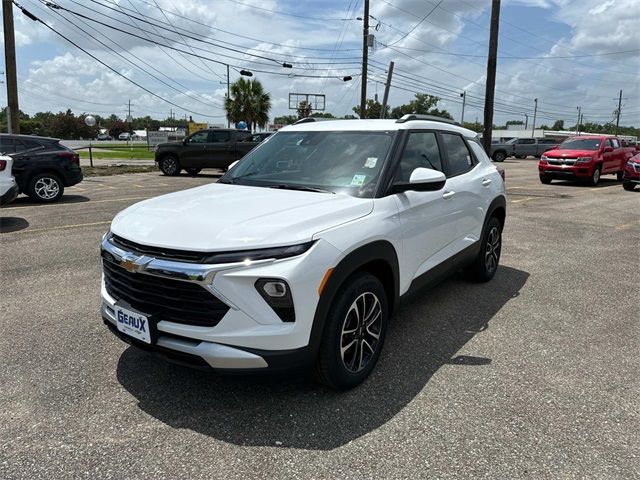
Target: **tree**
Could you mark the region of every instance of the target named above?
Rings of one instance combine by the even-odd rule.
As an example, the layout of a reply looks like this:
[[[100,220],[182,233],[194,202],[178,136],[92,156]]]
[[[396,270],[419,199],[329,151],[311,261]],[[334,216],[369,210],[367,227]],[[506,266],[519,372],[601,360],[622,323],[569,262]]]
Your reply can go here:
[[[294,115],[286,115],[282,116],[276,117],[274,119],[274,124],[283,125],[290,125],[295,123],[298,119],[298,117]]]
[[[391,118],[400,118],[406,114],[412,114],[433,115],[434,110],[432,110],[437,104],[440,99],[438,97],[426,94],[416,93],[414,99],[407,104],[400,105],[391,110]]]
[[[553,125],[551,128],[551,130],[558,131],[564,130],[564,120],[557,120]]]
[[[265,92],[262,85],[257,79],[253,80],[247,80],[240,78],[230,86],[230,97],[226,98],[224,103],[227,119],[231,122],[236,123],[242,121],[246,122],[250,130],[254,130],[256,126],[263,128],[268,124],[269,113],[271,106],[271,101],[270,94]]]
[[[512,125],[524,125],[524,122],[521,120],[510,120],[506,122],[506,124],[507,126]]]
[[[382,110],[382,104],[372,99],[368,99],[366,103],[365,109],[365,113],[364,118],[371,119],[380,118],[380,113]],[[354,112],[359,115],[360,113],[360,106],[356,106],[352,108]],[[390,108],[387,104],[386,109],[386,117],[390,116],[389,115],[389,110]]]
[[[299,119],[305,118],[310,116],[312,111],[311,105],[306,101],[301,101],[298,106],[297,110],[298,118]]]

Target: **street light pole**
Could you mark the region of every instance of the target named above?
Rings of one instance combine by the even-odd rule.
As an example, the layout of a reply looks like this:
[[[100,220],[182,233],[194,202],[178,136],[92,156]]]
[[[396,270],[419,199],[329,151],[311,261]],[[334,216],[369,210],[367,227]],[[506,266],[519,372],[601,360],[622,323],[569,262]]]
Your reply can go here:
[[[576,126],[576,133],[580,132],[579,131],[579,127],[581,114],[581,106],[578,106],[577,108],[578,114]]]
[[[464,125],[464,113],[466,101],[466,91],[464,91],[459,95],[462,97],[463,101],[462,106],[461,121],[461,125]]]
[[[526,132],[528,125],[528,114],[524,114],[525,118],[525,128],[524,128]]]
[[[537,106],[538,100],[536,97],[534,100],[534,115],[533,119],[532,132],[531,136],[532,138],[534,137],[535,127],[537,112]]]

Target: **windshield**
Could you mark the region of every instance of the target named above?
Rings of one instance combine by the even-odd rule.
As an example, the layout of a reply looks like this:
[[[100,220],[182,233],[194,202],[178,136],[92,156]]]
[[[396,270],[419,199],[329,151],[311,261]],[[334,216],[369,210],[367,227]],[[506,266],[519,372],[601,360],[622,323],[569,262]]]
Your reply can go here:
[[[569,150],[599,150],[601,142],[601,139],[568,139],[561,143],[556,149]]]
[[[220,182],[258,186],[327,191],[337,193],[345,193],[356,197],[370,198],[374,196],[383,166],[393,140],[395,132],[385,131],[377,132],[313,131],[311,132],[280,132],[271,136],[247,155],[233,168],[221,178]]]

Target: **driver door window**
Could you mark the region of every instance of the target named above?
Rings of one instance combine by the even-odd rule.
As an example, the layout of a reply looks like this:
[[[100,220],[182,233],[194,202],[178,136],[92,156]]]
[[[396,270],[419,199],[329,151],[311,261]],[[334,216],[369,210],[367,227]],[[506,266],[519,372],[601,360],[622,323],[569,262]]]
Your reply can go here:
[[[196,133],[189,138],[188,143],[193,144],[202,144],[207,143],[208,137],[208,132],[206,131],[202,131]]]
[[[396,173],[395,182],[409,182],[412,171],[420,167],[443,171],[442,166],[442,162],[435,133],[433,132],[411,132],[405,146],[399,166]]]

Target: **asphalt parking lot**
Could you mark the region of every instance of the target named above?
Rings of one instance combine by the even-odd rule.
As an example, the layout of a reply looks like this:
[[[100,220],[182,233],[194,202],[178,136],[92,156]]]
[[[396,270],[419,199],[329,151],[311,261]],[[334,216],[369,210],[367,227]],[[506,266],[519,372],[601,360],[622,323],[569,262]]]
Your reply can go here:
[[[540,185],[534,160],[507,160],[508,214],[500,269],[492,282],[478,286],[456,276],[405,306],[393,320],[381,359],[370,380],[355,390],[341,394],[318,387],[302,378],[223,377],[168,364],[124,344],[105,329],[99,314],[100,261],[97,246],[115,213],[144,198],[215,181],[216,174],[171,178],[152,173],[90,178],[68,190],[62,204],[34,205],[22,196],[0,214],[0,478],[534,478],[638,478],[640,455],[640,316],[639,298],[640,192],[626,192],[610,175],[596,188],[560,182]]]

